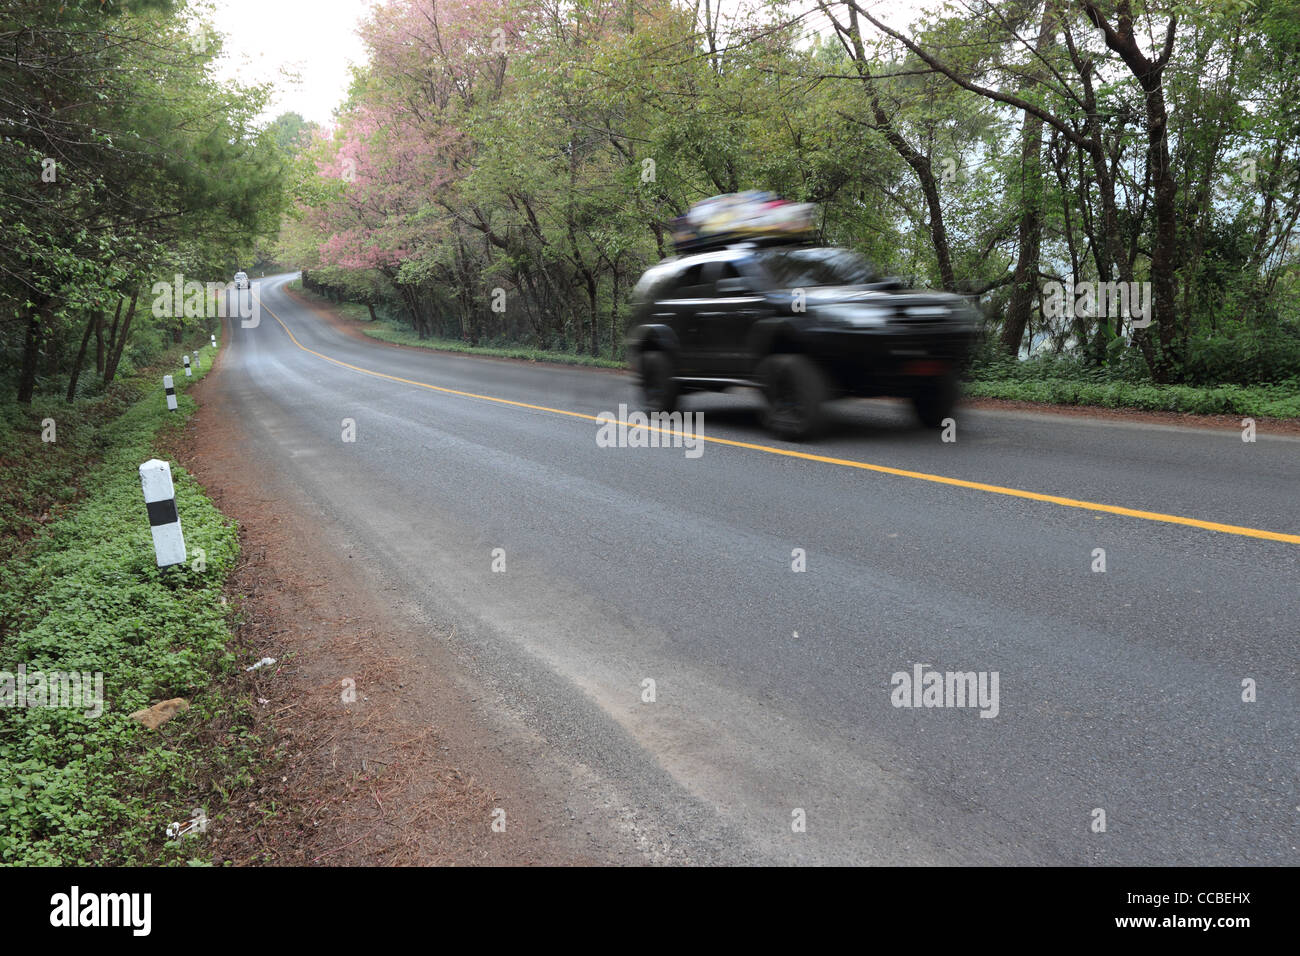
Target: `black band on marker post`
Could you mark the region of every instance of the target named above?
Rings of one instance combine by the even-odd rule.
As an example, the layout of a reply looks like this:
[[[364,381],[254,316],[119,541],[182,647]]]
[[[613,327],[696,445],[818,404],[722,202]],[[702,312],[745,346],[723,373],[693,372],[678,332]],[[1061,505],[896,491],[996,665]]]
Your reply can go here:
[[[175,498],[161,501],[146,502],[149,521],[151,527],[175,523],[179,521]]]

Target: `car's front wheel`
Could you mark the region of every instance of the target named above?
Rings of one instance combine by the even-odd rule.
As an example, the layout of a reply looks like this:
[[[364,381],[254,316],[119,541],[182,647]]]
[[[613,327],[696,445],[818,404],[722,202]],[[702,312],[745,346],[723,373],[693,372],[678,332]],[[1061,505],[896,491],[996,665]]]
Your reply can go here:
[[[911,401],[917,417],[923,426],[929,428],[937,428],[942,426],[943,422],[953,414],[959,397],[959,387],[955,376],[945,375],[933,380],[912,396]]]
[[[670,356],[660,350],[651,350],[643,353],[640,362],[641,386],[644,403],[649,411],[671,412],[676,409],[679,397],[679,389],[674,377],[675,371],[673,362]]]
[[[824,404],[830,394],[825,376],[815,363],[805,356],[796,354],[779,354],[770,356],[761,363],[757,371],[767,402],[765,423],[769,430],[784,439],[795,441],[807,440],[821,432],[825,425]]]

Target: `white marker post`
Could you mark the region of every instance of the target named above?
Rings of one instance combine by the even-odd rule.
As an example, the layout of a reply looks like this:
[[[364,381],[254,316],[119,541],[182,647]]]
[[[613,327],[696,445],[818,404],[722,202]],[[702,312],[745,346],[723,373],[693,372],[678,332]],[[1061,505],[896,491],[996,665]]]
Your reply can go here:
[[[158,568],[184,563],[186,559],[186,550],[176,505],[174,487],[168,462],[152,458],[140,466],[139,471],[151,529]]]
[[[215,334],[211,334],[211,345],[216,348]]]
[[[163,382],[166,394],[167,408],[174,411],[178,408],[175,392],[173,377],[170,375],[164,375]]]
[[[186,377],[191,377],[192,374],[191,369],[191,363],[189,355],[184,355],[183,358],[185,370]]]

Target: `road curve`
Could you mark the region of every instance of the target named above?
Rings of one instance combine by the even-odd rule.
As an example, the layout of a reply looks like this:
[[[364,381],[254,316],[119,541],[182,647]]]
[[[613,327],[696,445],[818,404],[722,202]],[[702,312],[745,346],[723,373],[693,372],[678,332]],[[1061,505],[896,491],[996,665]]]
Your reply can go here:
[[[539,776],[583,781],[573,811],[651,861],[717,863],[980,864],[1295,864],[1298,860],[1300,440],[1263,434],[1249,444],[1236,432],[991,411],[960,412],[954,443],[915,427],[902,404],[845,402],[829,437],[806,446],[781,443],[760,430],[751,394],[688,397],[710,440],[694,458],[680,448],[599,447],[595,417],[636,401],[629,376],[397,348],[351,337],[285,293],[286,274],[254,284],[262,306],[256,328],[227,322],[218,397],[222,413],[239,416],[263,466],[275,468],[354,552],[449,643],[503,729],[533,741]],[[928,670],[998,674],[996,707],[899,707],[894,674]],[[355,441],[344,441],[344,418],[355,422]]]

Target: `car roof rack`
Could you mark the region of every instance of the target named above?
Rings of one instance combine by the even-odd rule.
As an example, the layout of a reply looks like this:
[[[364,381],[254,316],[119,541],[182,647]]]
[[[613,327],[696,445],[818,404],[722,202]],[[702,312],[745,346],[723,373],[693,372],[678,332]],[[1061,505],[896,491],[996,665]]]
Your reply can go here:
[[[674,233],[673,240],[675,251],[680,254],[708,252],[730,248],[809,245],[816,240],[816,231],[799,232],[767,233],[761,234],[736,232],[701,235],[688,232]]]

